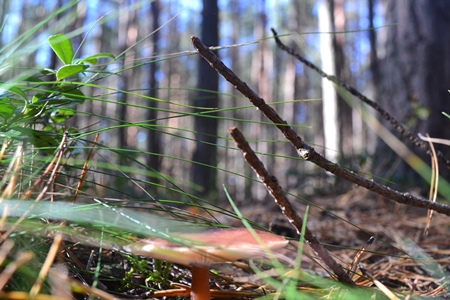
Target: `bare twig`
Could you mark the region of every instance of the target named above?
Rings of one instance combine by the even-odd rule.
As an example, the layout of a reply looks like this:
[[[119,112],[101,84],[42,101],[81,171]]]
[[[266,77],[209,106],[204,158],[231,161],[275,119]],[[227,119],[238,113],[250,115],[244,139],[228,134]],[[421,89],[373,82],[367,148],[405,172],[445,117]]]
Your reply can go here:
[[[375,239],[372,235],[367,242],[356,254],[350,266],[350,270],[348,272],[349,276],[353,276],[356,270],[356,269],[362,258],[362,254],[364,254],[365,253],[367,248],[372,244]]]
[[[47,191],[50,185],[50,183],[54,181],[56,172],[58,171],[60,166],[60,162],[67,148],[67,144],[68,134],[69,133],[65,132],[54,156],[52,160],[44,171],[40,178],[35,181],[33,185],[22,197],[23,200],[28,199],[35,188],[43,182],[50,172],[51,172],[50,178],[46,185],[42,188],[40,193],[35,200],[35,202],[41,201],[41,199]]]
[[[57,234],[54,239],[53,243],[49,251],[46,259],[40,271],[37,279],[34,284],[29,293],[30,298],[33,299],[37,296],[41,289],[45,279],[57,255],[61,245],[63,237],[61,234]]]
[[[86,175],[87,173],[89,162],[93,154],[94,149],[99,137],[99,133],[97,133],[95,137],[93,142],[93,146],[90,150],[87,157],[86,161],[84,163],[80,177],[80,179],[77,186],[75,194],[73,198],[72,203],[76,203],[75,202],[80,191]]]
[[[432,167],[432,174],[430,184],[429,200],[435,202],[437,197],[439,180],[439,167],[434,146],[430,139],[429,135],[427,134],[426,136],[428,139],[429,144],[432,151],[431,163]],[[423,235],[427,235],[431,221],[432,216],[433,214],[433,210],[428,210],[426,224]]]
[[[323,77],[344,88],[353,95],[379,112],[382,117],[386,120],[406,139],[411,141],[415,145],[425,151],[428,155],[432,156],[432,151],[428,145],[408,130],[403,127],[398,121],[379,105],[362,94],[355,88],[347,84],[342,82],[334,76],[329,75],[311,62],[306,59],[294,50],[283,44],[277,35],[276,29],[270,28],[274,34],[275,41],[278,47],[296,58],[310,68],[317,72]],[[450,169],[450,160],[441,153],[443,152],[437,151],[436,154],[440,161],[446,165],[446,167]]]
[[[205,60],[240,92],[249,99],[251,103],[257,107],[266,117],[270,119],[291,143],[295,148],[300,157],[312,162],[325,170],[330,172],[339,177],[363,187],[396,202],[412,206],[435,210],[436,212],[450,216],[450,206],[432,202],[425,198],[397,191],[371,180],[365,178],[334,163],[330,162],[303,141],[296,133],[277,113],[274,109],[267,105],[265,101],[260,97],[241,80],[228,68],[224,64],[217,56],[204,45],[198,37],[191,36],[191,41],[193,45]]]
[[[379,281],[375,279],[365,267],[361,265],[357,266],[359,267],[364,276],[365,276],[369,277],[378,288],[381,291],[391,300],[401,300],[383,284]]]
[[[300,235],[303,222],[302,218],[296,213],[294,208],[287,198],[282,188],[279,184],[277,178],[269,173],[249,145],[242,133],[235,127],[229,130],[230,134],[243,154],[243,156],[247,162],[253,169],[261,180],[280,208],[282,212],[287,218],[290,223],[296,228],[298,234]],[[337,262],[333,259],[329,253],[319,242],[313,233],[306,227],[304,237],[307,243],[333,272],[341,282],[353,285],[355,284],[350,277]]]
[[[24,252],[19,254],[17,258],[12,262],[7,265],[1,273],[0,276],[0,291],[3,291],[3,289],[16,270],[34,258],[34,254],[31,252]]]

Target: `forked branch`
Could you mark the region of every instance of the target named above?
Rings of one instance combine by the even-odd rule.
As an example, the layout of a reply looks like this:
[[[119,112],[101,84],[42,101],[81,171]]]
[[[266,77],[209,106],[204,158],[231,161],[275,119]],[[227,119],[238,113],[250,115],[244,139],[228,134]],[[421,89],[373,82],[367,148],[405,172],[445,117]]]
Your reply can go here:
[[[236,143],[238,147],[242,152],[245,159],[262,181],[266,188],[280,208],[282,212],[296,229],[298,234],[300,235],[303,221],[301,217],[296,213],[294,208],[287,198],[282,188],[278,183],[277,178],[269,173],[250,146],[243,135],[235,126],[228,131]],[[305,240],[308,244],[322,260],[333,272],[337,277],[339,281],[351,285],[355,285],[355,284],[350,277],[338,263],[334,260],[330,254],[319,242],[313,233],[306,227],[304,235]]]
[[[249,99],[251,103],[257,107],[264,115],[272,121],[275,125],[293,145],[300,157],[304,159],[312,162],[327,171],[332,173],[337,176],[363,187],[396,202],[412,206],[435,210],[436,212],[450,216],[450,206],[430,201],[425,198],[397,191],[374,181],[363,177],[336,164],[326,159],[303,141],[296,133],[277,113],[274,109],[267,105],[265,101],[260,97],[244,82],[238,77],[228,68],[224,64],[211,50],[204,45],[198,37],[191,36],[191,41],[193,45],[202,57],[218,72],[240,92]]]
[[[279,38],[277,32],[272,28],[277,46],[284,51],[296,58],[304,64],[318,73],[323,77],[339,86],[341,86],[357,98],[373,108],[386,120],[406,139],[411,141],[415,145],[425,151],[428,155],[432,156],[432,151],[429,145],[421,140],[415,135],[405,128],[393,117],[378,104],[361,93],[354,87],[342,82],[334,76],[329,75],[314,64],[299,54],[299,53],[283,44]],[[439,160],[446,165],[446,167],[450,169],[450,160],[441,152],[437,150],[436,154]]]

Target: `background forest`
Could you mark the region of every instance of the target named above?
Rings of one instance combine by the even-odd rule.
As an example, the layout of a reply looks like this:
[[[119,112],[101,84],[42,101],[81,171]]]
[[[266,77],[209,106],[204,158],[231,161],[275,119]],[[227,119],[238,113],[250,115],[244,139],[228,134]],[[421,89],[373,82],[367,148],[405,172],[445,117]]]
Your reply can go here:
[[[47,67],[57,70],[59,61],[45,41],[51,34],[64,33],[70,37],[79,57],[105,52],[114,54],[118,58],[106,67],[107,75],[97,77],[93,87],[84,87],[85,93],[98,98],[78,106],[79,112],[65,124],[91,134],[101,132],[99,142],[112,148],[127,149],[131,160],[109,150],[92,159],[133,169],[132,179],[145,181],[144,187],[156,198],[178,198],[165,189],[157,188],[154,182],[165,183],[160,174],[174,180],[179,187],[213,202],[225,198],[221,186],[225,184],[233,199],[251,201],[263,200],[267,195],[260,185],[249,179],[255,177],[250,169],[242,164],[242,158],[227,135],[228,127],[237,126],[244,132],[256,151],[264,154],[263,161],[271,172],[281,177],[287,190],[298,195],[341,192],[350,186],[342,185],[319,169],[296,158],[295,151],[259,113],[212,69],[197,56],[189,41],[190,35],[197,35],[209,46],[220,46],[217,53],[224,62],[264,99],[315,148],[329,159],[353,170],[367,172],[399,184],[408,182],[420,187],[424,183],[402,161],[380,138],[379,126],[369,115],[379,118],[373,110],[334,86],[276,47],[269,28],[274,27],[287,45],[297,50],[328,73],[353,86],[378,103],[412,132],[429,133],[431,137],[450,138],[442,111],[446,111],[449,61],[446,57],[449,48],[447,8],[447,1],[344,1],[215,1],[78,1],[3,1],[0,11],[4,25],[1,35],[1,45],[6,45],[65,5],[72,5],[33,34],[32,40],[15,59],[14,77],[24,68]],[[132,197],[144,197],[143,191],[117,173],[111,176],[106,172],[90,173],[97,196],[119,196],[124,191]],[[114,185],[118,190],[100,188]]]

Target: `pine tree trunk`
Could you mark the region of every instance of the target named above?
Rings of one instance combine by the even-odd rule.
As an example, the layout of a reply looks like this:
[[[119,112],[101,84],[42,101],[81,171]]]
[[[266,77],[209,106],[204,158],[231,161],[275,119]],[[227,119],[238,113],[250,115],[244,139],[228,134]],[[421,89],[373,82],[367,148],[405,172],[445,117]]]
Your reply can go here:
[[[193,156],[194,163],[192,169],[192,177],[195,184],[199,185],[203,190],[196,194],[201,197],[213,197],[216,190],[215,181],[216,181],[217,149],[215,145],[217,132],[218,122],[216,118],[200,117],[195,117],[195,127],[197,144]],[[218,74],[204,59],[199,59],[198,72],[198,80],[197,87],[199,91],[194,102],[196,107],[203,107],[214,108],[218,107],[218,96],[216,92],[218,91]],[[203,0],[203,5],[201,31],[201,37],[204,44],[208,46],[215,46],[219,44],[218,24],[219,20],[219,13],[217,0]]]
[[[150,69],[148,78],[149,90],[147,96],[156,98],[158,95],[157,91],[158,89],[158,83],[156,79],[156,74],[159,69],[158,62],[154,62],[149,65]],[[157,130],[151,129],[148,131],[147,144],[147,151],[154,153],[161,153],[161,141],[160,134]],[[159,26],[159,17],[161,1],[160,0],[156,0],[151,3],[150,16],[152,19],[152,30],[156,30]],[[158,117],[157,107],[158,109],[158,102],[149,100],[148,106],[155,109],[147,109],[146,118],[153,125]],[[153,169],[157,172],[160,170],[161,161],[160,160],[160,156],[154,155],[147,155],[147,166]],[[158,51],[159,30],[154,32],[151,38],[152,42],[152,55],[157,55]],[[148,178],[148,180],[155,180],[152,178]]]
[[[425,0],[388,0],[386,10],[386,23],[394,25],[386,27],[385,53],[378,53],[384,57],[381,62],[381,75],[379,88],[380,102],[384,108],[414,133],[428,134],[433,137],[449,139],[450,135],[450,120],[442,115],[442,112],[450,112],[450,96],[448,92],[450,80],[450,15],[448,1],[442,0],[429,1]],[[396,170],[402,174],[409,171],[405,164]],[[387,148],[379,147],[378,154],[385,156]],[[417,151],[427,163],[431,160],[421,151]],[[427,110],[431,113],[429,117],[419,115]],[[448,152],[448,147],[440,149]]]

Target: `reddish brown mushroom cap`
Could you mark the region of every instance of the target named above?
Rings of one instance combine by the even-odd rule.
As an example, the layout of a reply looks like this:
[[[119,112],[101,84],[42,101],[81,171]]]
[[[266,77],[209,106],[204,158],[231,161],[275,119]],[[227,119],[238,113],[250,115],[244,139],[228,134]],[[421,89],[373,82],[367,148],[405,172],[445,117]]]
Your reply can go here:
[[[162,239],[146,239],[123,248],[132,253],[185,265],[193,265],[192,274],[191,300],[210,300],[209,279],[209,264],[240,259],[264,255],[267,249],[274,250],[287,246],[288,242],[284,237],[258,230],[254,230],[259,238],[255,238],[249,230],[245,228],[236,228],[218,229],[214,228],[200,233],[187,233],[172,234],[173,242]]]
[[[146,239],[131,245],[125,247],[126,250],[132,253],[185,265],[208,265],[214,263],[226,261],[230,261],[264,255],[265,249],[274,250],[279,249],[287,245],[288,241],[283,237],[265,231],[255,230],[260,242],[255,238],[247,228],[226,228],[224,229],[212,229],[197,233],[183,233],[170,235],[176,240],[180,239],[180,244],[160,239]]]

